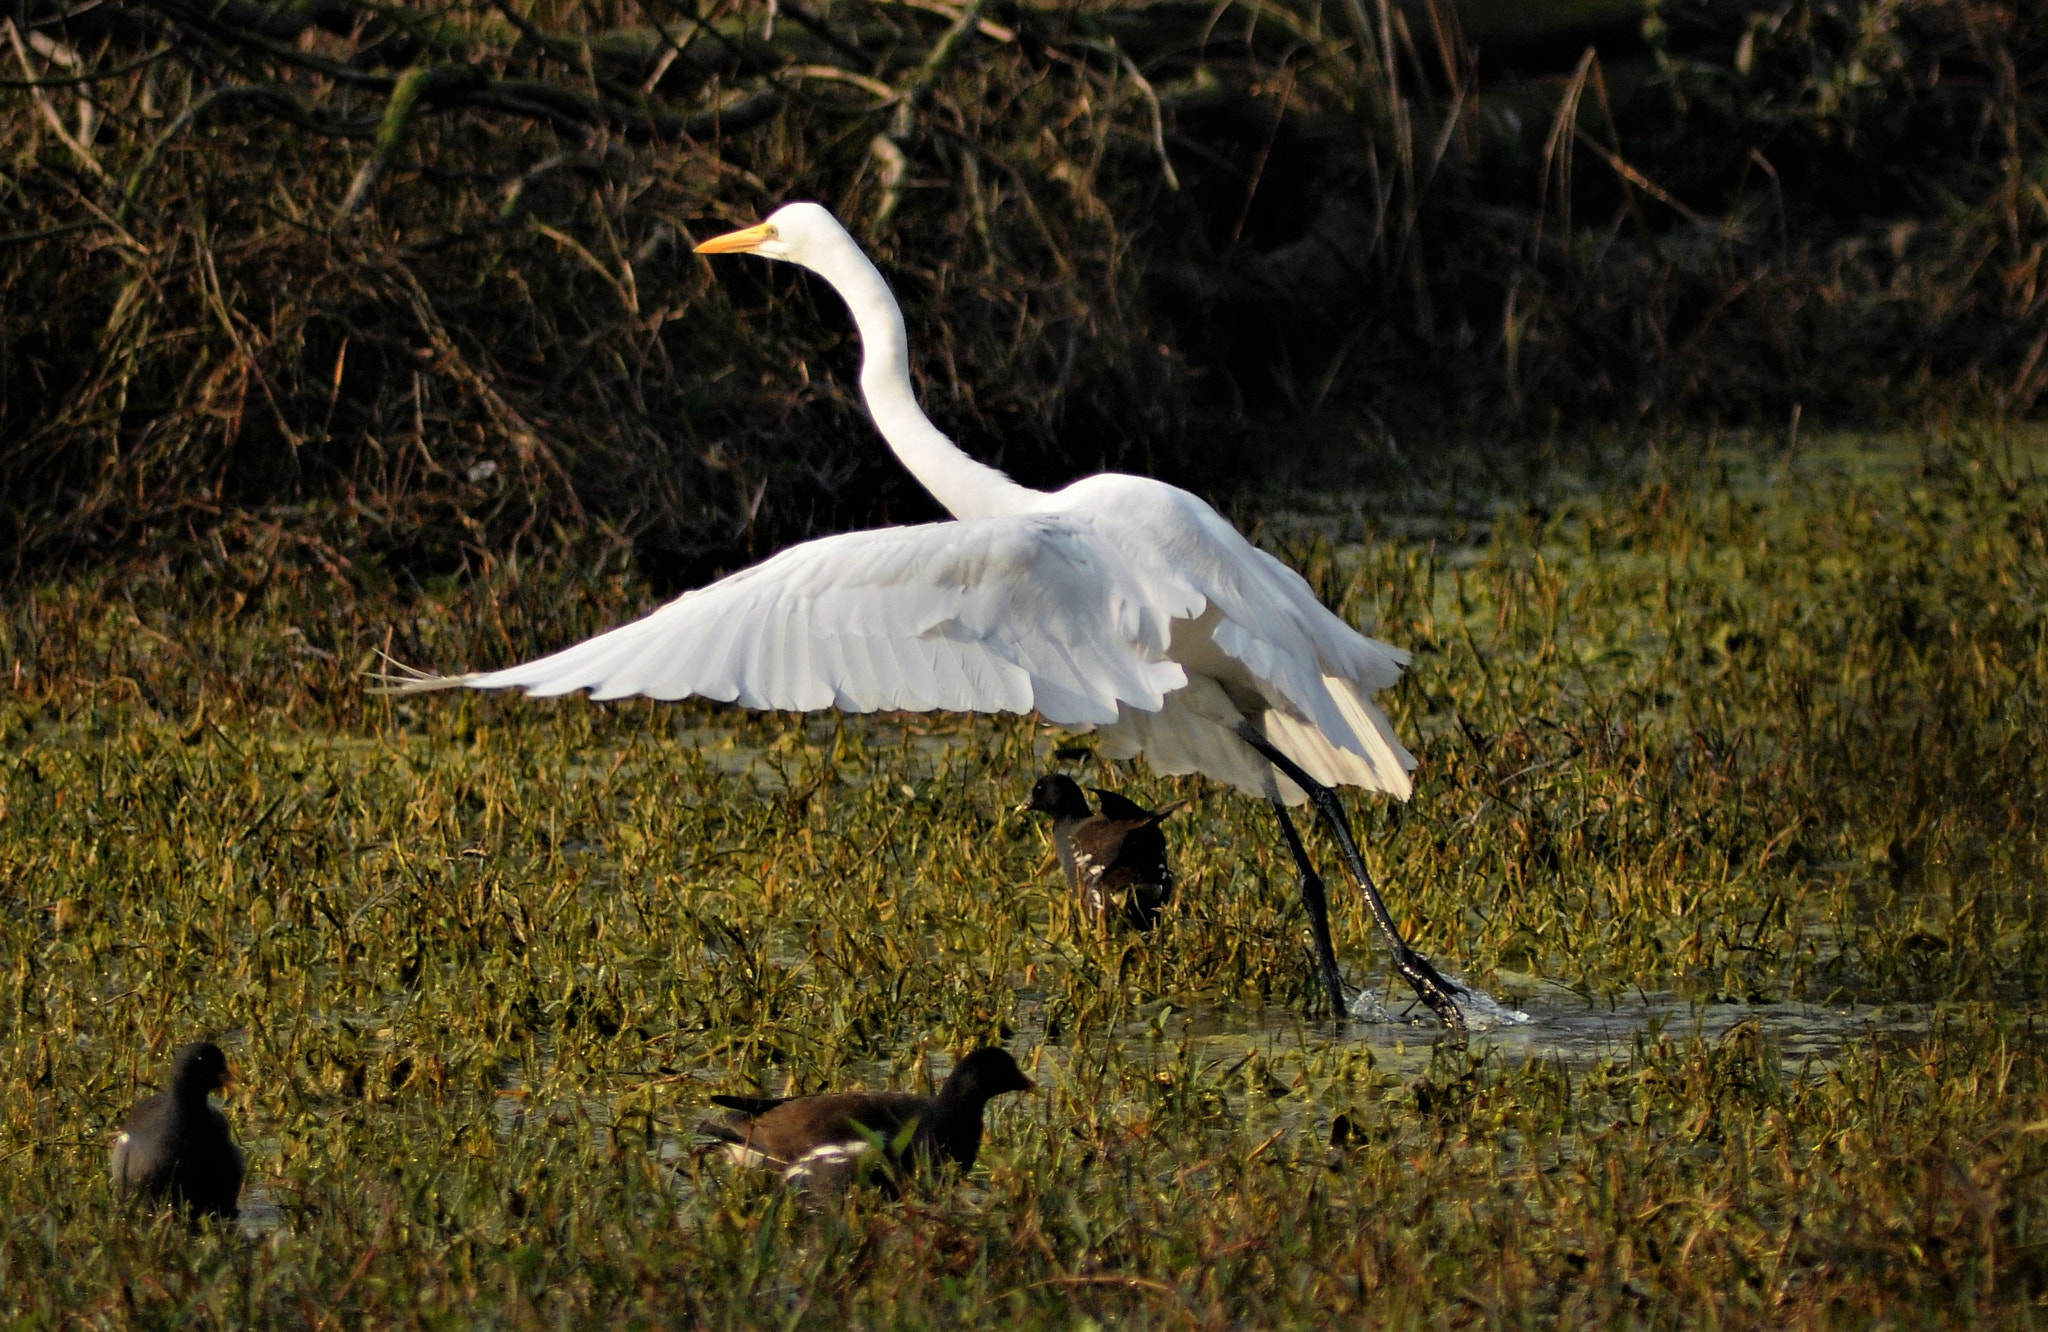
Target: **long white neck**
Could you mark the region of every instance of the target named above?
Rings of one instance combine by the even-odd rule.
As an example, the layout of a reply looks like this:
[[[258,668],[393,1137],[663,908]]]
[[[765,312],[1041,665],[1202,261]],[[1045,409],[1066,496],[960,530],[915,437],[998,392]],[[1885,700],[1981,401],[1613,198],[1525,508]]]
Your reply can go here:
[[[1029,511],[1043,497],[966,454],[931,423],[917,402],[910,377],[906,330],[899,307],[882,276],[849,235],[843,243],[808,247],[801,262],[827,280],[849,305],[863,345],[862,390],[873,421],[900,461],[947,511],[960,520]]]

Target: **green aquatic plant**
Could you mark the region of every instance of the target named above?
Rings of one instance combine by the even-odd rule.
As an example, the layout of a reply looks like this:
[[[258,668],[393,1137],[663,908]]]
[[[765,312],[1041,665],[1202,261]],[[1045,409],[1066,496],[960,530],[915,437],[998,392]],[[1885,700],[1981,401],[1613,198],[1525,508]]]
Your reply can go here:
[[[1701,451],[1507,502],[1269,514],[1265,530],[1340,612],[1418,653],[1392,711],[1424,762],[1413,803],[1363,806],[1374,865],[1414,906],[1419,942],[1538,1021],[1440,1046],[1373,971],[1370,923],[1340,900],[1339,947],[1391,1016],[1345,1041],[1306,1021],[1305,932],[1284,855],[1256,830],[1258,810],[1208,788],[1090,764],[1089,779],[1193,807],[1164,826],[1182,885],[1153,938],[1097,931],[1071,902],[1041,828],[1009,811],[1066,741],[1020,720],[758,716],[705,707],[484,698],[381,702],[360,689],[378,649],[448,667],[508,661],[586,633],[648,604],[628,569],[496,565],[469,582],[408,587],[259,532],[173,565],[120,565],[8,591],[0,623],[0,1310],[10,1326],[902,1326],[1608,1326],[2025,1326],[2044,1312],[2048,1097],[2040,1028],[2048,680],[2048,490],[2024,441],[1993,436],[1804,454]],[[867,1085],[929,1091],[958,1052],[988,1042],[1012,1048],[1042,1090],[996,1104],[976,1171],[813,1209],[691,1150],[707,1098]],[[119,1213],[104,1171],[108,1137],[177,1044],[213,1037],[238,1070],[227,1108],[251,1165],[241,1230]]]

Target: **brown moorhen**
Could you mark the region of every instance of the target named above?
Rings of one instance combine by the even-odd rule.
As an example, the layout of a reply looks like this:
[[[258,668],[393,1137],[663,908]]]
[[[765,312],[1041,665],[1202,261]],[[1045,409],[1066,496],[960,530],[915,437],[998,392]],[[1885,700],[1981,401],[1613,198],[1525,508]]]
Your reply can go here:
[[[1010,1054],[998,1047],[975,1050],[960,1060],[934,1097],[899,1092],[831,1093],[785,1098],[713,1096],[712,1102],[733,1112],[724,1121],[706,1120],[698,1131],[724,1144],[739,1164],[779,1169],[787,1182],[828,1189],[846,1181],[865,1164],[879,1160],[893,1175],[907,1165],[926,1164],[943,1157],[970,1169],[979,1153],[985,1104],[996,1095],[1035,1089]]]
[[[1092,787],[1100,802],[1100,813],[1091,810],[1080,786],[1063,774],[1047,774],[1036,781],[1029,799],[1018,809],[1048,814],[1052,819],[1055,846],[1070,886],[1091,914],[1105,919],[1112,911],[1139,930],[1153,930],[1174,890],[1175,878],[1167,860],[1165,839],[1158,825],[1184,802],[1150,811],[1115,793]]]
[[[234,1143],[225,1115],[208,1100],[209,1094],[228,1085],[231,1077],[222,1050],[209,1040],[185,1045],[174,1057],[170,1089],[142,1100],[132,1108],[113,1143],[110,1166],[116,1192],[178,1206],[194,1221],[207,1216],[234,1219],[245,1171],[244,1155]]]

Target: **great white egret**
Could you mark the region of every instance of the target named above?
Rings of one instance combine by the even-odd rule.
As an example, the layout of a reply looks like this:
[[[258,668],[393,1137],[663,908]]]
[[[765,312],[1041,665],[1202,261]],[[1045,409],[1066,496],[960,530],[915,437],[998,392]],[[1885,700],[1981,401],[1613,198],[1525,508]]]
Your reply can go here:
[[[757,225],[700,243],[699,254],[748,253],[795,263],[823,277],[848,303],[865,349],[860,382],[872,419],[900,461],[957,521],[844,533],[803,543],[671,602],[645,617],[553,654],[509,669],[400,681],[398,690],[522,688],[536,697],[589,689],[592,699],[703,697],[768,710],[1034,712],[1065,729],[1100,731],[1110,757],[1144,755],[1161,774],[1200,773],[1270,800],[1298,873],[1323,986],[1337,1021],[1348,1013],[1328,926],[1325,890],[1287,810],[1309,800],[1325,821],[1404,977],[1448,1026],[1463,1027],[1456,986],[1407,945],[1367,871],[1333,788],[1346,785],[1407,799],[1414,762],[1371,697],[1397,681],[1407,653],[1359,634],[1321,604],[1303,577],[1252,544],[1196,495],[1156,480],[1115,473],[1092,475],[1051,494],[1027,488],[965,454],[927,419],[913,393],[903,316],[881,274],[825,207],[796,202]]]

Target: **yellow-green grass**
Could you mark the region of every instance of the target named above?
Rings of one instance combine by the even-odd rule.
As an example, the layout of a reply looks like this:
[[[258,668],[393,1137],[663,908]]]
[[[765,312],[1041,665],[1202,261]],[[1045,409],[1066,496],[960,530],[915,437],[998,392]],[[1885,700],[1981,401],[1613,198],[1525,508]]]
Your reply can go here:
[[[1097,931],[1066,902],[1040,827],[1010,812],[1061,738],[1018,719],[756,717],[721,708],[440,696],[391,703],[361,690],[375,648],[435,668],[493,664],[563,643],[641,608],[645,592],[595,540],[575,547],[590,569],[492,565],[466,583],[420,589],[283,536],[8,591],[0,629],[0,1315],[8,1326],[963,1326],[1834,1326],[2031,1325],[2048,1284],[2048,1075],[2041,1067],[2048,768],[2048,487],[2024,450],[1975,436],[1863,454],[1651,464],[1502,509],[1474,541],[1410,509],[1363,544],[1305,521],[1266,525],[1338,610],[1417,655],[1390,708],[1423,762],[1411,804],[1352,801],[1370,858],[1420,948],[1539,1019],[1514,1037],[1441,1045],[1384,980],[1367,920],[1333,874],[1340,955],[1396,1018],[1333,1035],[1319,1020],[1291,872],[1260,805],[1196,780],[1086,768],[1143,799],[1193,798],[1168,826],[1185,891],[1157,939]],[[690,1128],[715,1090],[927,1085],[961,1049],[1001,1039],[1021,1053],[1042,1091],[997,1102],[981,1166],[893,1201],[868,1191],[817,1209],[691,1152]],[[121,1110],[160,1081],[170,1049],[199,1032],[220,1038],[241,1079],[224,1103],[252,1157],[246,1223],[203,1234],[113,1205],[103,1151]],[[1576,1014],[1636,1011],[1645,1030],[1597,1049],[1571,1039]],[[1791,1036],[1825,1025],[1824,1059]]]

